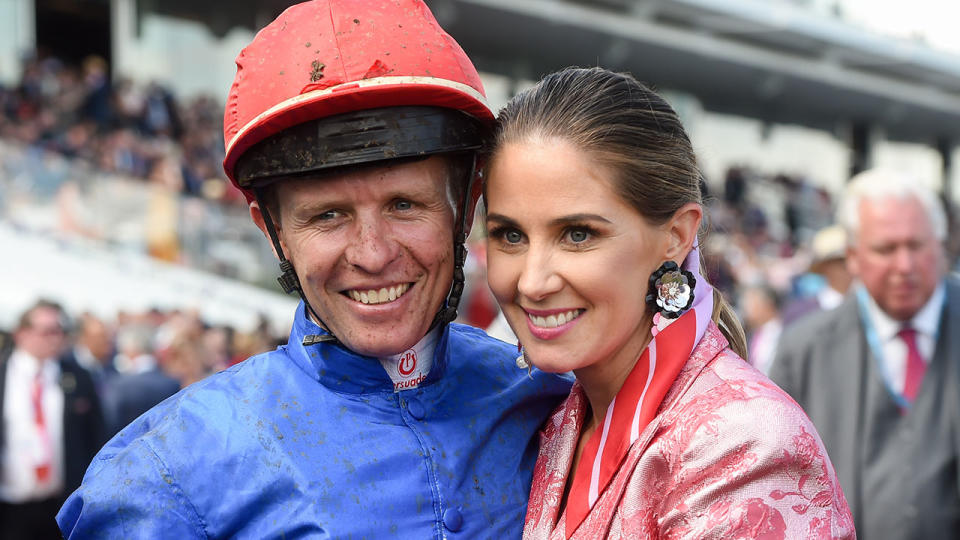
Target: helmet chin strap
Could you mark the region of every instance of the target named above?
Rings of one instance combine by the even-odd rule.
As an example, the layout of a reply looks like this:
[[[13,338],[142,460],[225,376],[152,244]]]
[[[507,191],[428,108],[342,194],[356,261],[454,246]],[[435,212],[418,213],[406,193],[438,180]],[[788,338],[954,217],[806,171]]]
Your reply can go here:
[[[457,311],[465,285],[464,267],[467,255],[466,240],[472,190],[475,181],[477,157],[473,154],[469,175],[460,206],[460,214],[453,237],[454,263],[452,284],[444,303],[435,315],[428,332],[437,327],[442,327],[456,319]],[[279,260],[281,274],[277,279],[284,292],[288,294],[296,291],[304,303],[307,310],[318,323],[329,334],[313,334],[304,336],[302,344],[306,346],[322,343],[343,344],[323,321],[307,300],[293,265],[285,256],[271,215],[266,205],[262,203],[263,199],[261,189],[254,189],[254,195],[264,219],[264,223]]]
[[[304,293],[292,263],[286,258],[267,205],[263,204],[262,189],[254,189],[255,198],[257,202],[264,219],[264,223],[279,260],[279,265],[281,273],[277,280],[284,292],[288,294],[296,291],[304,303],[307,310],[322,328],[326,329],[329,334],[315,334],[303,336],[303,345],[311,345],[324,342],[333,343],[340,343],[339,340],[322,320],[310,304]]]
[[[471,164],[468,177],[460,206],[460,216],[455,228],[453,241],[454,255],[454,264],[452,284],[444,305],[440,309],[435,316],[430,328],[445,325],[455,320],[457,316],[457,311],[465,285],[464,267],[468,251],[466,247],[467,233],[467,226],[469,222],[470,203],[472,199],[472,191],[476,175],[477,155],[473,154],[471,158]]]

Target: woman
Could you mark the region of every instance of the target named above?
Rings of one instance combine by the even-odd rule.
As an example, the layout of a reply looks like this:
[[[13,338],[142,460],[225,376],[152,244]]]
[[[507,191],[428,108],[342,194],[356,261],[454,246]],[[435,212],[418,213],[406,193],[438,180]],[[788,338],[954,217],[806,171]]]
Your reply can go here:
[[[553,372],[573,371],[578,379],[570,395],[545,425],[525,525],[524,538],[845,538],[854,536],[850,514],[831,464],[813,427],[801,409],[768,379],[745,363],[744,333],[729,306],[700,274],[697,233],[703,219],[700,178],[690,143],[674,111],[661,98],[629,76],[596,68],[561,70],[512,100],[499,115],[499,128],[487,172],[488,280],[524,350],[517,363]]]

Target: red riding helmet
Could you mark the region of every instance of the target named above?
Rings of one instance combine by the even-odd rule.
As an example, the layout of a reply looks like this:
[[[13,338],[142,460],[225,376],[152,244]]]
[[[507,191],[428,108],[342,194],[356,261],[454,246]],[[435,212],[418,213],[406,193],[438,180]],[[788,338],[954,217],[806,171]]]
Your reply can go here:
[[[236,59],[238,70],[227,101],[224,119],[225,150],[224,169],[231,181],[253,201],[252,187],[263,179],[377,160],[456,151],[477,151],[494,120],[485,98],[479,75],[459,45],[439,25],[421,0],[314,0],[290,7],[258,34]]]

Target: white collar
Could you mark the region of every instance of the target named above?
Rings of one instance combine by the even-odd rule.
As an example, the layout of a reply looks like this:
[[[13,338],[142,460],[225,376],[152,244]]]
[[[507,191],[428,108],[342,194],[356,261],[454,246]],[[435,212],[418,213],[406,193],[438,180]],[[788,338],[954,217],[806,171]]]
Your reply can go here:
[[[11,365],[9,369],[20,376],[26,378],[35,378],[40,370],[43,369],[44,377],[48,380],[54,380],[59,373],[59,365],[55,358],[51,358],[44,360],[39,360],[31,354],[20,348],[16,348],[12,353],[9,360]]]
[[[429,332],[416,344],[410,349],[399,354],[378,359],[393,383],[395,392],[416,388],[424,381],[432,368],[436,346],[440,336],[440,328],[435,328]]]
[[[941,281],[922,308],[906,323],[919,332],[931,337],[936,336],[942,309],[945,298],[945,284]],[[867,311],[879,338],[884,341],[888,341],[894,338],[905,324],[903,322],[893,319],[880,308],[869,293],[864,295],[867,299]]]

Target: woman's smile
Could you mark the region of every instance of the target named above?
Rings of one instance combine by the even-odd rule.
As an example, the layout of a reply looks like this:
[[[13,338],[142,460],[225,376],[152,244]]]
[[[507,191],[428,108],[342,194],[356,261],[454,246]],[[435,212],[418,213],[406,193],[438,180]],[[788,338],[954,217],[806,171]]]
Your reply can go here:
[[[584,309],[531,310],[529,309],[523,309],[527,316],[527,321],[531,334],[536,338],[545,340],[556,339],[571,329],[585,311]]]

